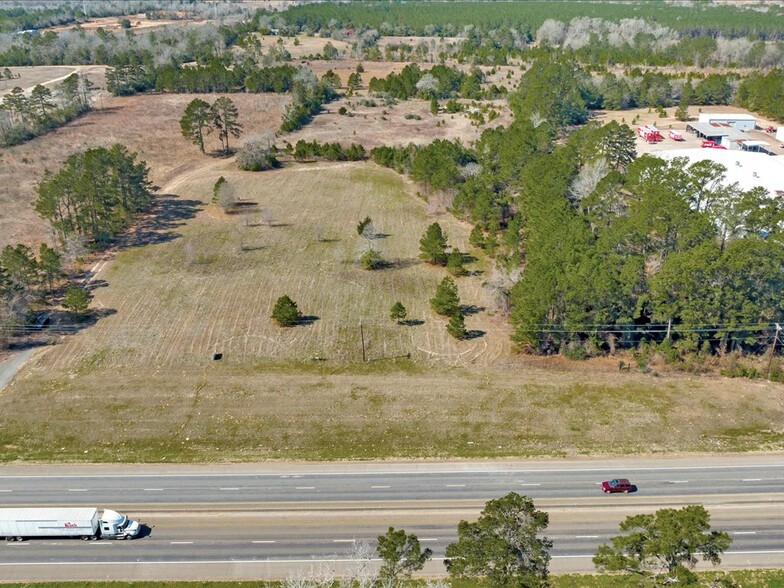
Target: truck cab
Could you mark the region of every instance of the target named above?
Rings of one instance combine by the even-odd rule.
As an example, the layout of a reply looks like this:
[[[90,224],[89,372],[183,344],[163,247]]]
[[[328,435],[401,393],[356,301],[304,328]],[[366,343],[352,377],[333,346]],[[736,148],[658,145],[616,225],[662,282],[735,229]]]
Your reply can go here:
[[[122,539],[130,539],[138,535],[141,528],[140,524],[113,510],[104,510],[100,522],[100,535],[105,538]]]

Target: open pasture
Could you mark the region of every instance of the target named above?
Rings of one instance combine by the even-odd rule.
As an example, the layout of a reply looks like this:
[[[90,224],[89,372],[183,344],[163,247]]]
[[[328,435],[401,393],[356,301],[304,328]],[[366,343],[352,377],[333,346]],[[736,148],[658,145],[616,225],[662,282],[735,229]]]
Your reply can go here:
[[[445,320],[430,312],[427,302],[445,271],[418,262],[418,239],[433,218],[396,173],[366,163],[308,164],[257,174],[236,171],[231,161],[216,160],[171,182],[156,214],[138,227],[138,245],[121,251],[96,275],[94,306],[103,317],[94,325],[39,352],[0,397],[0,460],[181,461],[414,457],[606,454],[777,449],[784,447],[780,385],[719,378],[660,377],[632,372],[618,373],[615,359],[581,363],[512,356],[505,321],[489,312],[480,274],[457,280],[463,303],[472,307],[466,322],[476,337],[459,342],[446,335]],[[366,215],[372,216],[378,237],[372,241],[391,266],[371,273],[355,263],[366,244],[354,227]],[[270,320],[271,306],[282,293],[292,296],[306,317],[302,325],[280,329]],[[210,202],[213,182],[222,174],[248,213],[226,215]],[[446,215],[438,216],[452,244],[464,250],[469,227]],[[389,308],[396,299],[407,306],[412,323],[398,326],[388,319]],[[367,361],[361,361],[363,335]],[[482,271],[481,261],[469,268]]]

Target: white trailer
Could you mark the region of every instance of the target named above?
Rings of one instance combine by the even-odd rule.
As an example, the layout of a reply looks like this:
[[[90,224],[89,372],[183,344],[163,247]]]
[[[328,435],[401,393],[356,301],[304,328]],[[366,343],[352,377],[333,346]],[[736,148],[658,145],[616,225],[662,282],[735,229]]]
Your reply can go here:
[[[0,537],[4,537],[8,541],[20,541],[26,538],[41,537],[76,537],[84,539],[95,539],[102,537],[120,539],[129,539],[139,534],[142,525],[112,510],[104,510],[100,518],[98,508],[0,508]]]
[[[777,128],[775,136],[776,140],[784,143],[784,126],[782,126]]]

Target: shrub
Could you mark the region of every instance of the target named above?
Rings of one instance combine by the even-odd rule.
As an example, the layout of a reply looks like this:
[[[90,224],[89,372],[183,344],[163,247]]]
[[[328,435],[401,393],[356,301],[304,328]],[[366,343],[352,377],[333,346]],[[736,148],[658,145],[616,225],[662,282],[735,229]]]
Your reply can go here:
[[[360,263],[364,270],[374,270],[379,269],[384,266],[384,261],[379,252],[372,248],[369,248],[360,258]]]
[[[246,171],[262,171],[280,167],[280,163],[272,152],[268,141],[262,140],[250,140],[238,151],[236,158],[236,162],[239,169]]]
[[[291,298],[286,295],[284,295],[277,300],[272,312],[272,317],[278,325],[286,327],[295,325],[300,319],[302,315],[298,309],[296,304]]]

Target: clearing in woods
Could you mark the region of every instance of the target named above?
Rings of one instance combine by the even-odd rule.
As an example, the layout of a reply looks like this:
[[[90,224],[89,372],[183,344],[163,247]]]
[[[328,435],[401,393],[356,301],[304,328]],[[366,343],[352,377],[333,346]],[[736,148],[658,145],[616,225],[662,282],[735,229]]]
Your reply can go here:
[[[444,319],[433,314],[426,303],[445,271],[417,262],[419,237],[434,218],[399,175],[369,163],[300,164],[281,170],[256,174],[237,171],[231,160],[215,160],[168,183],[157,215],[142,223],[135,235],[142,244],[122,250],[97,274],[94,305],[103,316],[96,324],[38,353],[0,397],[0,460],[177,461],[539,455],[769,449],[782,448],[780,387],[774,384],[715,378],[658,377],[632,372],[618,374],[616,359],[578,364],[512,356],[505,319],[491,313],[482,273],[457,279],[463,303],[472,307],[466,322],[475,338],[459,342],[446,335]],[[356,233],[356,223],[369,214],[379,236],[371,242],[391,265],[372,273],[355,263],[368,242]],[[291,295],[305,315],[304,324],[284,330],[270,321],[271,306],[281,294]],[[245,212],[228,216],[210,202],[212,184],[223,174]],[[452,244],[465,251],[469,227],[445,214],[438,216]],[[408,308],[412,324],[397,325],[388,320],[389,308],[396,299]],[[468,267],[477,273],[486,269],[481,259]],[[362,334],[368,361],[362,362]]]

